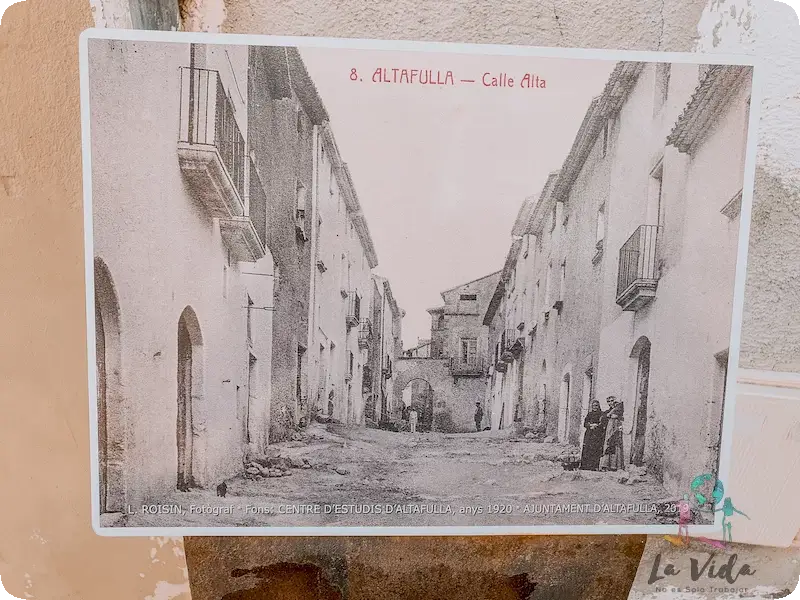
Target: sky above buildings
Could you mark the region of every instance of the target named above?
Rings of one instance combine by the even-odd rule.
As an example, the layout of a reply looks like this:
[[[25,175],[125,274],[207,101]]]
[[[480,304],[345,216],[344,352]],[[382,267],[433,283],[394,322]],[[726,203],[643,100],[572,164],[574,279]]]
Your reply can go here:
[[[300,52],[329,112],[332,126],[343,160],[348,164],[380,260],[376,272],[389,279],[398,304],[408,313],[403,321],[404,348],[414,347],[418,338],[429,338],[430,318],[426,309],[443,304],[440,292],[501,269],[511,242],[511,229],[523,199],[539,193],[549,173],[561,167],[592,98],[600,93],[614,65],[611,61],[304,48]],[[447,81],[447,85],[424,84],[418,81]]]

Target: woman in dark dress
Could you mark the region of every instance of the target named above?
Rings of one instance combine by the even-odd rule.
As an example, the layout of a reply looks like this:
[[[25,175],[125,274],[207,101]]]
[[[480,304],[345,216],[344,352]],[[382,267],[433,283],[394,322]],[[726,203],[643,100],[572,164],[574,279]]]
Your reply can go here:
[[[601,409],[599,401],[593,400],[584,421],[584,426],[586,431],[584,436],[580,468],[583,470],[591,470],[595,471],[599,469],[599,465],[603,452],[606,433],[607,419],[606,415]]]

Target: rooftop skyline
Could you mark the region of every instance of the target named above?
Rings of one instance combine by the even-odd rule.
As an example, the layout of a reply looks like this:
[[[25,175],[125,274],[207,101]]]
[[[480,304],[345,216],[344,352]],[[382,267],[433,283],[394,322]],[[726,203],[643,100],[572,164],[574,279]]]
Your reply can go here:
[[[399,306],[407,312],[403,322],[403,343],[405,350],[430,336],[429,308],[441,305],[443,291],[501,270],[511,241],[511,229],[524,198],[538,194],[550,172],[561,167],[592,98],[600,94],[615,63],[611,61],[475,55],[303,48],[299,50],[326,106],[343,160],[348,164],[378,254],[377,273],[389,279]],[[455,85],[423,85],[416,81],[426,70],[430,79],[445,81],[448,70]],[[384,83],[401,79],[401,72],[392,69],[416,69],[417,79],[414,83]],[[539,77],[540,87],[522,88],[518,86],[526,74],[532,83]]]

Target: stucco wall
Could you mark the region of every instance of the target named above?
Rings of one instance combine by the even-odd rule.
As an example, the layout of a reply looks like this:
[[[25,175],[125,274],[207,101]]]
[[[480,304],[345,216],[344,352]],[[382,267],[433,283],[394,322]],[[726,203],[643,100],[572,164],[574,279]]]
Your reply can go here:
[[[193,402],[197,483],[212,485],[240,471],[244,444],[243,426],[248,395],[248,356],[245,306],[248,293],[256,307],[271,303],[271,280],[247,275],[241,271],[273,272],[269,254],[254,265],[231,264],[225,275],[227,250],[221,238],[218,222],[200,207],[184,183],[177,156],[180,85],[179,67],[189,65],[189,47],[175,45],[165,48],[151,43],[96,41],[90,45],[92,64],[91,78],[94,252],[109,268],[120,306],[121,381],[127,437],[123,456],[129,503],[160,498],[175,489],[177,464],[176,425],[178,406],[177,376],[178,322],[187,305],[196,313],[203,341],[201,354],[204,395]],[[251,412],[253,442],[263,443],[267,427],[266,414],[269,402],[270,318],[265,310],[252,310],[254,353],[259,363],[261,376],[254,385]],[[208,66],[225,72],[224,65],[209,55]]]
[[[454,433],[475,431],[474,416],[477,401],[483,401],[485,395],[486,381],[483,377],[452,377],[449,360],[445,359],[425,359],[401,358],[395,362],[394,399],[396,408],[403,405],[403,393],[409,383],[417,379],[426,380],[433,390],[434,398],[433,430],[449,433]]]

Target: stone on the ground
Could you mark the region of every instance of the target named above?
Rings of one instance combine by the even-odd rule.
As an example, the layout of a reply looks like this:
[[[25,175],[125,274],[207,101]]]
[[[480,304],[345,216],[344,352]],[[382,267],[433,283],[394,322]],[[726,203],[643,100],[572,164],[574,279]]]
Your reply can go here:
[[[555,439],[553,436],[548,436],[543,439],[544,443],[548,443],[549,444],[554,443]]]
[[[304,463],[302,466],[303,469],[311,469],[312,467],[312,465],[308,463]]]
[[[271,477],[280,477],[284,474],[278,469],[269,469],[268,472],[268,476]]]
[[[618,483],[624,484],[628,482],[630,477],[628,473],[627,472],[623,472],[623,473],[617,475],[617,479]]]
[[[341,475],[345,475],[349,474],[349,471],[348,470],[341,467],[337,467],[333,470],[335,470],[335,472]]]
[[[282,474],[284,476],[292,476],[293,474],[291,470],[285,470],[287,471],[283,471]]]
[[[246,471],[247,475],[254,475],[252,476],[258,475],[261,473],[259,469],[255,467],[248,467]]]
[[[264,477],[263,475],[257,475],[253,478],[257,481],[263,481]]]
[[[533,432],[529,432],[525,434],[525,438],[530,440],[535,438],[536,436]]]
[[[490,479],[485,482],[486,485],[496,485],[496,480],[492,479]]]

